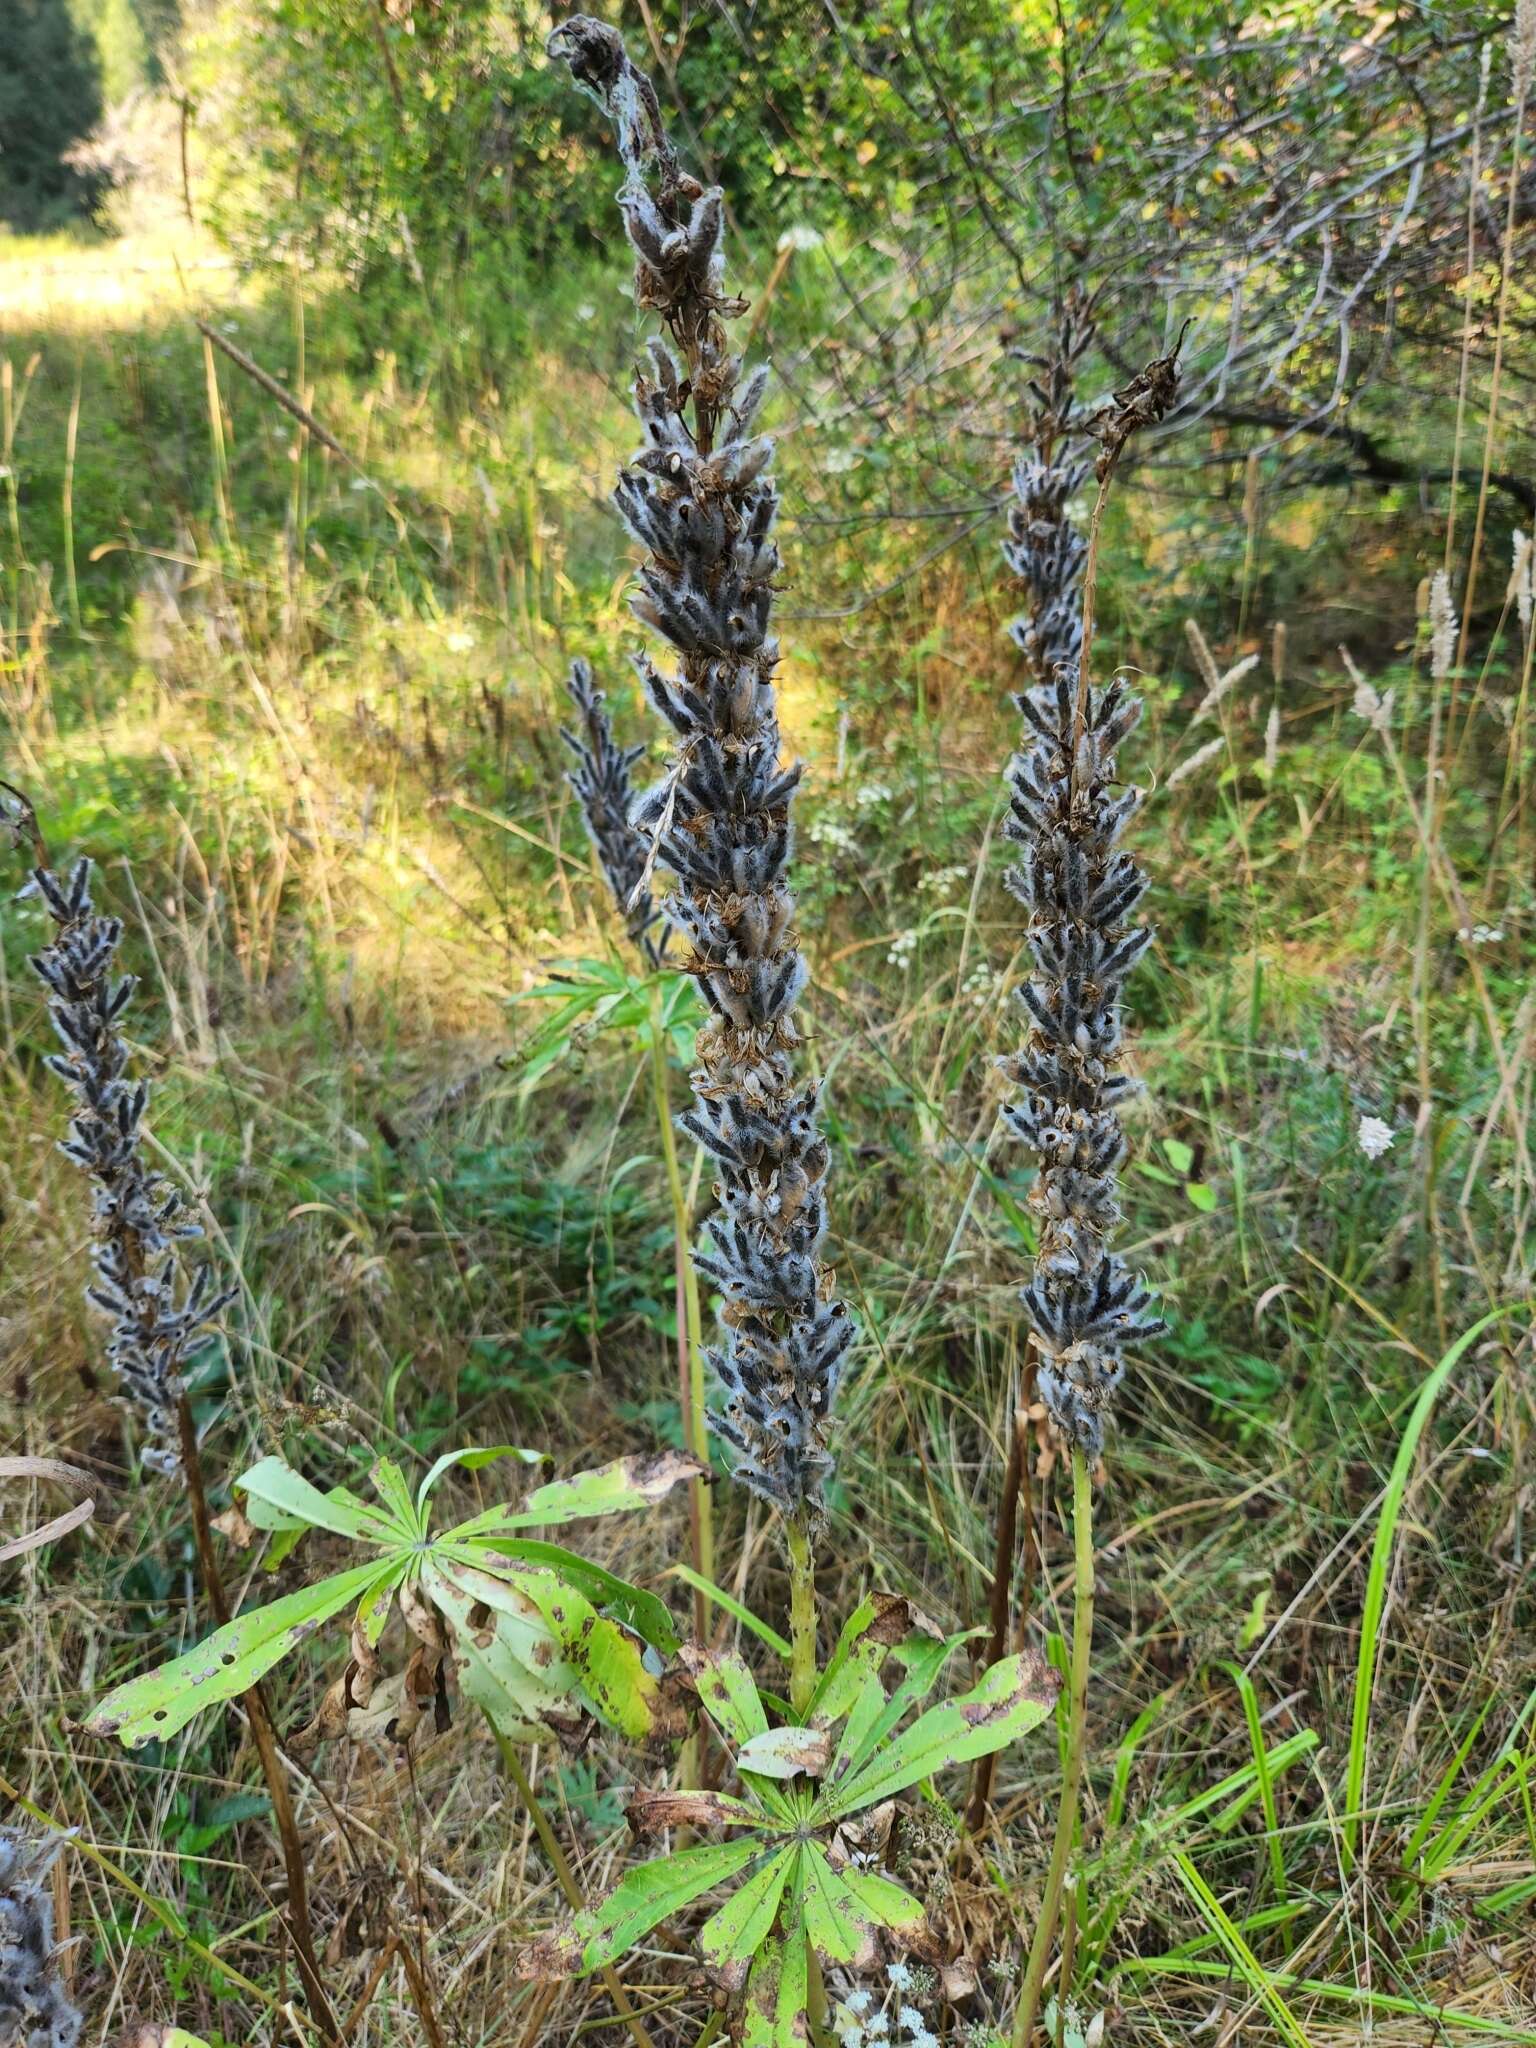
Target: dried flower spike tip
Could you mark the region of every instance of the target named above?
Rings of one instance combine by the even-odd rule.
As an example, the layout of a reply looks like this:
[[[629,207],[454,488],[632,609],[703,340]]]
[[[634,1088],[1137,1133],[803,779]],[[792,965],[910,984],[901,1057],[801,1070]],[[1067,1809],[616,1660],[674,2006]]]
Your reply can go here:
[[[578,658],[572,662],[566,688],[582,724],[578,733],[562,727],[561,736],[577,761],[568,779],[580,803],[589,836],[629,936],[652,968],[659,965],[666,949],[664,939],[658,942],[655,930],[660,915],[649,886],[650,866],[648,843],[631,822],[634,797],[631,773],[646,751],[642,745],[623,750],[615,742],[603,692],[595,687],[589,663]]]
[[[1102,1448],[1106,1413],[1124,1372],[1124,1348],[1163,1329],[1146,1288],[1109,1246],[1119,1218],[1117,1183],[1126,1148],[1116,1110],[1134,1088],[1122,1071],[1120,1002],[1126,978],[1151,941],[1151,932],[1131,922],[1147,881],[1119,841],[1141,795],[1116,783],[1115,753],[1136,725],[1141,706],[1119,681],[1080,694],[1081,581],[1087,550],[1069,515],[1068,502],[1089,474],[1083,442],[1090,423],[1073,399],[1073,372],[1089,334],[1079,306],[1066,308],[1045,382],[1036,380],[1031,454],[1018,463],[1006,559],[1028,586],[1029,612],[1011,630],[1037,681],[1016,700],[1025,720],[1023,744],[1009,766],[1010,813],[1004,830],[1023,853],[1007,882],[1026,909],[1033,970],[1020,993],[1032,1029],[1024,1046],[998,1065],[1025,1092],[1004,1118],[1039,1161],[1031,1202],[1040,1224],[1036,1271],[1022,1294],[1039,1346],[1038,1388],[1057,1430],[1092,1457]]]
[[[744,303],[723,294],[722,197],[683,172],[664,130],[654,89],[607,26],[578,16],[557,29],[549,44],[613,117],[627,176],[619,201],[636,263],[636,302],[660,315],[671,344],[655,341],[634,388],[644,443],[621,472],[613,498],[631,533],[646,551],[632,608],[677,654],[674,673],[638,662],[648,696],[675,736],[665,778],[634,806],[633,820],[675,885],[663,904],[712,1015],[698,1035],[693,1106],[679,1121],[716,1163],[716,1208],[696,1270],[723,1298],[724,1343],[710,1357],[726,1398],[712,1424],[736,1452],[736,1476],[786,1513],[816,1512],[832,1461],[826,1431],[853,1323],[820,1256],[826,1229],[827,1146],[818,1126],[818,1090],[795,1080],[796,1004],[809,972],[795,937],[787,879],[797,767],[781,765],[771,615],[780,558],[772,536],[779,498],[771,474],[772,443],[753,431],[768,372],[744,373],[723,325]]]
[[[95,914],[89,888],[91,863],[82,858],[66,882],[45,866],[36,867],[25,894],[40,897],[56,928],[55,940],[30,962],[48,992],[49,1017],[64,1050],[46,1056],[47,1066],[75,1097],[76,1107],[60,1150],[92,1178],[94,1194],[94,1282],[85,1290],[89,1303],[114,1321],[107,1352],[125,1397],[139,1412],[150,1440],[142,1455],[146,1465],[166,1474],[180,1467],[175,1407],[183,1392],[180,1370],[195,1337],[233,1298],[234,1289],[210,1295],[208,1267],[201,1267],[179,1291],[176,1241],[201,1235],[200,1227],[183,1212],[180,1191],[144,1166],[139,1149],[149,1092],[147,1082],[127,1079],[128,1049],[118,1027],[136,987],[133,976],[114,977],[122,922]]]
[[[82,2016],[65,1993],[57,1967],[49,1873],[60,1844],[36,1848],[11,1830],[0,1829],[0,2043],[16,2044],[16,2048],[75,2048],[82,2030]]]

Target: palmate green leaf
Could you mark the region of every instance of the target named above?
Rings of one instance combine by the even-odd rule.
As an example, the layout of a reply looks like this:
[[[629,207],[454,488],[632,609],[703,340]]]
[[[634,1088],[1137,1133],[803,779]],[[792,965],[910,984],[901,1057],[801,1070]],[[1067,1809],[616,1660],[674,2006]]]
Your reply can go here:
[[[879,1952],[874,1920],[865,1912],[843,1875],[833,1870],[820,1846],[808,1842],[802,1848],[799,1881],[799,1902],[806,1938],[821,1958],[828,1963],[863,1970],[872,1966]]]
[[[768,1731],[767,1716],[750,1670],[739,1653],[732,1651],[714,1652],[692,1643],[683,1646],[679,1661],[694,1686],[704,1710],[729,1748],[737,1750]]]
[[[953,1652],[967,1641],[986,1632],[980,1626],[939,1640],[924,1636],[913,1637],[896,1648],[894,1655],[907,1666],[903,1677],[885,1701],[880,1712],[864,1726],[851,1757],[854,1769],[871,1757],[899,1725],[909,1711],[931,1692]]]
[[[581,1591],[548,1566],[525,1565],[494,1572],[434,1552],[423,1568],[423,1586],[433,1600],[452,1607],[456,1629],[470,1633],[472,1648],[488,1630],[467,1631],[467,1615],[481,1605],[495,1614],[496,1661],[510,1654],[546,1689],[570,1696],[565,1717],[570,1722],[582,1708],[634,1740],[651,1733],[660,1688],[657,1676],[645,1667],[643,1647],[616,1622],[598,1614]]]
[[[399,1526],[387,1515],[340,1486],[323,1493],[281,1459],[270,1455],[233,1482],[235,1491],[246,1495],[246,1515],[255,1526],[269,1532],[318,1527],[357,1541],[386,1545],[415,1541],[416,1531],[413,1518]]]
[[[679,1664],[692,1683],[702,1706],[729,1749],[739,1751],[769,1732],[764,1703],[748,1666],[737,1651],[710,1651],[697,1643],[686,1643],[679,1653]],[[742,1782],[770,1814],[782,1820],[794,1811],[782,1789],[770,1779],[744,1772]]]
[[[99,1735],[116,1735],[130,1748],[175,1734],[201,1711],[245,1692],[281,1658],[346,1606],[403,1577],[409,1560],[397,1556],[352,1568],[240,1617],[215,1632],[191,1652],[110,1692],[89,1717],[85,1727]]]
[[[475,1471],[503,1458],[512,1458],[524,1464],[537,1467],[545,1462],[548,1454],[540,1451],[511,1445],[499,1445],[486,1447],[471,1447],[446,1453],[438,1458],[418,1487],[415,1501],[418,1509],[424,1508],[429,1497],[444,1474],[455,1467]]]
[[[749,1977],[743,2023],[742,2048],[806,2048],[809,2041],[808,1998],[809,1987],[808,1950],[797,1921],[794,1932],[781,1941],[768,1940],[760,1950]]]
[[[829,1790],[848,1777],[861,1763],[872,1745],[873,1735],[887,1707],[887,1697],[877,1674],[868,1673],[858,1696],[847,1715],[837,1749],[824,1775],[824,1786]]]
[[[494,1614],[486,1627],[472,1627],[470,1618],[481,1605],[474,1594],[429,1571],[423,1582],[434,1605],[449,1623],[452,1637],[450,1659],[461,1694],[486,1712],[498,1732],[512,1741],[545,1739],[550,1733],[575,1732],[581,1724],[580,1710],[567,1685],[560,1685],[533,1671],[511,1645],[504,1616]]]
[[[705,1924],[699,1935],[699,1950],[706,1967],[716,1971],[729,1964],[751,1961],[770,1934],[786,1884],[800,1852],[798,1843],[786,1847],[764,1850],[762,1866],[749,1872],[730,1898]]]
[[[690,1454],[668,1449],[656,1453],[627,1457],[536,1489],[520,1509],[503,1504],[489,1509],[452,1531],[454,1541],[496,1536],[503,1533],[653,1507],[682,1481],[707,1476],[705,1467]]]
[[[426,1522],[414,1503],[407,1481],[398,1464],[390,1458],[379,1458],[369,1473],[370,1482],[382,1501],[393,1525],[398,1529],[410,1531],[413,1539],[419,1540],[426,1535]]]
[[[561,1652],[564,1664],[576,1673],[581,1692],[602,1721],[634,1741],[651,1732],[659,1689],[659,1678],[644,1666],[642,1646],[615,1622],[599,1614],[579,1590],[551,1570],[529,1566],[520,1582],[539,1610]]]
[[[873,1870],[861,1870],[849,1865],[838,1874],[863,1916],[896,1934],[905,1943],[914,1942],[927,1927],[925,1909],[919,1900],[888,1876]]]
[[[828,1822],[888,1798],[950,1766],[968,1762],[999,1750],[1035,1726],[1053,1710],[1060,1679],[1036,1652],[1027,1651],[994,1664],[972,1691],[925,1713],[904,1733],[894,1738],[839,1784],[825,1789],[814,1810],[817,1822]]]
[[[479,1536],[461,1542],[458,1530],[452,1530],[434,1546],[434,1553],[468,1563],[494,1574],[500,1561],[549,1566],[582,1592],[594,1606],[613,1610],[617,1618],[666,1656],[676,1653],[680,1640],[668,1609],[656,1595],[637,1587],[575,1553],[554,1544],[521,1537],[501,1539]]]
[[[701,1845],[634,1867],[608,1895],[574,1917],[568,1926],[543,1936],[524,1956],[519,1974],[536,1979],[590,1973],[621,1957],[656,1926],[715,1886],[734,1877],[762,1854],[760,1840],[751,1836],[730,1843]]]

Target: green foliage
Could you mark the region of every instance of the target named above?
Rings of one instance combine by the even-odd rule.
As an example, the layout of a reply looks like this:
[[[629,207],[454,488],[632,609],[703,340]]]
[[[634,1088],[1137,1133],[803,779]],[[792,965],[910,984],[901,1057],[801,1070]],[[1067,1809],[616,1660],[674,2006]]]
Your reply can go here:
[[[347,1710],[367,1705],[377,1667],[374,1653],[396,1602],[434,1659],[429,1676],[436,1681],[444,1658],[450,1659],[466,1697],[483,1707],[504,1735],[533,1738],[595,1718],[633,1737],[652,1727],[659,1686],[644,1650],[670,1651],[677,1641],[662,1603],[572,1553],[522,1535],[522,1531],[647,1507],[696,1470],[693,1460],[674,1453],[624,1460],[536,1488],[521,1508],[494,1506],[434,1538],[427,1503],[442,1474],[457,1464],[472,1470],[507,1456],[538,1463],[538,1454],[499,1446],[452,1453],[438,1460],[412,1497],[398,1466],[381,1458],[370,1475],[380,1505],[373,1508],[341,1485],[322,1493],[279,1458],[267,1457],[236,1482],[252,1525],[274,1537],[269,1566],[281,1561],[311,1529],[324,1529],[374,1553],[370,1560],[239,1617],[173,1662],[114,1689],[88,1717],[92,1733],[117,1736],[129,1748],[172,1736],[199,1712],[248,1691],[277,1662],[354,1602],[353,1661],[336,1697],[343,1727]],[[438,1626],[420,1619],[424,1608],[437,1615]]]
[[[0,221],[19,231],[34,232],[57,225],[90,208],[98,188],[95,179],[72,168],[65,160],[71,147],[88,133],[101,114],[101,84],[93,48],[75,22],[67,0],[0,0],[0,139]]]
[[[743,1797],[705,1791],[634,1793],[629,1804],[631,1825],[642,1836],[675,1826],[724,1827],[735,1839],[695,1847],[634,1867],[608,1894],[537,1943],[523,1963],[527,1976],[593,1972],[615,1961],[664,1921],[720,1885],[732,1884],[730,1896],[703,1924],[698,1940],[705,1969],[728,1993],[746,1993],[745,2038],[784,2048],[805,2040],[805,1988],[812,1954],[825,1963],[866,1970],[884,1943],[919,1949],[929,1941],[923,1905],[879,1868],[899,1793],[1009,1745],[1049,1716],[1058,1690],[1055,1674],[1032,1652],[995,1663],[968,1693],[926,1710],[901,1734],[899,1723],[925,1700],[962,1637],[938,1638],[905,1602],[877,1596],[852,1615],[816,1685],[806,1720],[770,1724],[767,1705],[748,1666],[738,1654],[685,1646],[682,1666],[716,1732],[732,1754]],[[880,1671],[893,1654],[904,1675],[888,1697]]]

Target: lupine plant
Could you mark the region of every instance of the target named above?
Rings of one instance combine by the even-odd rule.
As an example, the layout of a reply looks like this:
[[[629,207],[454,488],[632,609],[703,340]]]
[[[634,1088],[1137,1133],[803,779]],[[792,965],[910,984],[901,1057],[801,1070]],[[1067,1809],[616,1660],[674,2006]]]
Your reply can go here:
[[[116,967],[123,926],[118,918],[96,913],[91,894],[91,862],[81,858],[65,880],[40,861],[23,893],[40,898],[55,927],[54,939],[30,963],[47,990],[49,1018],[63,1049],[46,1056],[45,1064],[74,1096],[76,1107],[60,1148],[92,1182],[95,1239],[87,1301],[113,1321],[107,1353],[124,1397],[142,1422],[147,1441],[142,1453],[145,1464],[165,1474],[181,1470],[188,1455],[191,1420],[182,1376],[188,1353],[200,1334],[234,1297],[234,1289],[214,1289],[207,1264],[183,1280],[177,1246],[202,1234],[175,1186],[146,1166],[140,1151],[150,1086],[128,1076],[129,1052],[120,1025],[135,992],[136,980]]]
[[[1033,1334],[1039,1393],[1054,1429],[1071,1450],[1076,1563],[1070,1711],[1061,1810],[1015,2026],[1015,2048],[1029,2044],[1076,1826],[1092,1628],[1091,1467],[1102,1451],[1107,1413],[1125,1369],[1125,1350],[1164,1329],[1143,1282],[1111,1247],[1119,1216],[1116,1181],[1127,1150],[1118,1112],[1136,1085],[1122,1069],[1121,999],[1128,975],[1151,942],[1151,931],[1132,922],[1148,882],[1120,839],[1141,801],[1140,790],[1119,785],[1115,757],[1139,720],[1140,703],[1118,678],[1099,688],[1091,680],[1093,574],[1099,526],[1116,463],[1135,428],[1167,411],[1177,385],[1176,356],[1159,360],[1095,413],[1077,407],[1073,375],[1089,333],[1076,307],[1066,308],[1053,357],[1035,360],[1035,414],[1029,446],[1017,465],[1005,558],[1026,586],[1029,610],[1011,630],[1035,680],[1015,699],[1024,719],[1023,743],[1009,765],[1007,835],[1022,854],[1006,880],[1025,910],[1032,968],[1019,993],[1030,1027],[1024,1046],[998,1064],[1023,1094],[1004,1112],[1006,1123],[1034,1154],[1038,1171],[1029,1197],[1038,1232],[1033,1274],[1020,1293]],[[1071,522],[1070,501],[1088,480],[1090,440],[1098,439],[1098,493],[1087,538]]]
[[[404,1743],[429,1703],[440,1717],[446,1710],[448,1672],[503,1736],[514,1740],[575,1739],[595,1720],[635,1740],[654,1732],[661,1695],[661,1659],[678,1649],[678,1639],[662,1602],[578,1555],[525,1532],[653,1505],[695,1469],[691,1458],[671,1452],[620,1461],[536,1488],[519,1507],[499,1503],[438,1535],[430,1527],[430,1496],[451,1467],[478,1469],[504,1457],[537,1463],[540,1454],[500,1446],[447,1454],[436,1461],[413,1494],[397,1464],[381,1459],[370,1474],[377,1507],[339,1485],[322,1492],[278,1457],[266,1457],[234,1483],[250,1526],[273,1537],[266,1562],[274,1570],[309,1530],[326,1530],[362,1550],[365,1560],[235,1619],[172,1663],[127,1682],[101,1700],[86,1724],[93,1733],[116,1736],[130,1748],[172,1736],[199,1712],[244,1693],[289,1652],[348,1607],[353,1609],[350,1662],[330,1691],[313,1727],[313,1740],[346,1733],[351,1715],[369,1710],[382,1672],[377,1645],[396,1606],[418,1644],[395,1692],[388,1733]]]
[[[691,949],[689,964],[711,1013],[696,1042],[695,1105],[680,1120],[717,1166],[717,1207],[695,1269],[723,1298],[723,1340],[709,1355],[725,1398],[712,1423],[735,1453],[735,1476],[782,1514],[792,1573],[793,1703],[803,1709],[815,1681],[815,1621],[811,1539],[832,1462],[827,1430],[854,1324],[825,1263],[827,1145],[819,1129],[817,1087],[796,1077],[796,1004],[808,978],[787,883],[791,805],[801,771],[781,763],[771,616],[779,557],[772,534],[777,508],[771,441],[753,430],[768,381],[765,367],[748,374],[730,346],[725,322],[745,309],[723,286],[723,196],[685,171],[665,131],[655,90],[608,26],[578,15],[557,28],[549,45],[612,119],[626,178],[618,199],[635,259],[635,302],[664,326],[634,384],[643,444],[620,474],[613,501],[646,554],[632,608],[679,658],[669,676],[644,655],[637,664],[648,696],[675,736],[666,776],[638,802],[633,817],[675,885],[664,902],[665,919]]]
[[[637,1790],[627,1805],[631,1827],[644,1840],[681,1826],[723,1829],[731,1838],[663,1855],[633,1868],[610,1893],[533,1946],[522,1966],[529,1977],[590,1972],[611,1964],[660,1924],[713,1890],[729,1885],[731,1895],[702,1923],[697,1944],[707,1976],[728,1999],[742,1999],[739,2039],[750,2048],[796,2048],[824,2018],[823,1966],[867,1970],[884,1954],[937,1953],[923,1905],[883,1869],[904,1793],[948,1769],[996,1752],[1038,1725],[1051,1711],[1059,1687],[1055,1672],[1032,1650],[995,1663],[970,1692],[924,1711],[902,1732],[906,1715],[923,1704],[969,1631],[943,1638],[904,1599],[875,1595],[854,1611],[814,1685],[804,1716],[771,1723],[765,1698],[741,1656],[686,1644],[680,1657],[682,1672],[730,1757],[742,1793]],[[881,1673],[891,1659],[902,1673],[888,1695]]]
[[[108,1355],[129,1405],[137,1410],[149,1440],[142,1459],[155,1473],[178,1475],[186,1487],[204,1592],[218,1622],[231,1618],[214,1552],[198,1432],[182,1372],[195,1340],[234,1295],[212,1286],[207,1265],[183,1282],[177,1245],[201,1233],[174,1186],[145,1166],[141,1151],[149,1092],[147,1082],[129,1080],[129,1049],[120,1026],[137,984],[115,966],[123,932],[121,920],[96,913],[90,891],[91,863],[81,858],[66,881],[53,869],[32,805],[23,793],[5,784],[10,837],[30,840],[36,859],[24,895],[40,898],[55,927],[54,941],[31,960],[47,991],[50,1020],[64,1050],[47,1056],[47,1066],[73,1095],[77,1106],[60,1150],[91,1177],[94,1209],[93,1282],[85,1289],[89,1303],[113,1320]],[[289,1894],[287,1915],[307,1999],[320,2025],[335,2031],[310,1931],[305,1864],[271,1717],[260,1687],[253,1685],[244,1698],[284,1855]]]
[[[753,433],[767,372],[745,373],[724,325],[745,306],[723,287],[722,196],[685,172],[665,132],[656,93],[609,27],[578,16],[558,27],[549,44],[612,119],[626,176],[619,201],[636,264],[635,300],[666,328],[635,383],[644,444],[620,474],[614,502],[645,554],[633,609],[678,655],[675,674],[638,662],[646,692],[676,737],[666,776],[628,812],[672,885],[661,906],[712,1013],[698,1035],[693,1107],[679,1121],[717,1164],[717,1208],[695,1268],[721,1294],[724,1341],[710,1356],[725,1399],[714,1424],[735,1454],[735,1477],[778,1510],[787,1531],[791,1584],[788,1701],[762,1693],[743,1659],[688,1644],[680,1664],[733,1764],[742,1795],[690,1789],[635,1793],[630,1818],[641,1836],[720,1825],[735,1835],[646,1862],[528,1953],[530,1976],[604,1968],[710,1889],[738,1882],[698,1935],[705,1966],[728,1998],[743,1998],[736,2033],[759,2048],[791,2048],[810,2039],[826,2016],[820,1970],[930,1943],[923,1907],[880,1869],[900,1794],[947,1768],[1000,1750],[1051,1712],[1056,1677],[1033,1651],[992,1663],[972,1692],[899,1725],[928,1695],[961,1637],[935,1644],[898,1601],[872,1598],[849,1620],[825,1669],[819,1670],[811,1535],[824,1519],[831,1409],[854,1325],[824,1264],[826,1144],[818,1129],[816,1088],[795,1079],[795,1006],[806,980],[787,882],[796,769],[781,764],[770,622],[777,557],[770,441]],[[612,743],[589,740],[582,802],[614,787]],[[904,1670],[889,1696],[881,1673],[893,1654]],[[640,885],[612,879],[610,886],[637,905]],[[588,816],[600,854],[612,833]]]
[[[655,930],[661,917],[651,892],[647,844],[633,822],[635,795],[631,773],[646,751],[642,744],[623,749],[615,742],[604,693],[596,687],[589,662],[578,658],[572,662],[566,688],[579,720],[579,730],[562,729],[561,736],[576,761],[569,780],[581,806],[588,834],[629,937],[649,967],[658,968],[666,954],[666,935]]]

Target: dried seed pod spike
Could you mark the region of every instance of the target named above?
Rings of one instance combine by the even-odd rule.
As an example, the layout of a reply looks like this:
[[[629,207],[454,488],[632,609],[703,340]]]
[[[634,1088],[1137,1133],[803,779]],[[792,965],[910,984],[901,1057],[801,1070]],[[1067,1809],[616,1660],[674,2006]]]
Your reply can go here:
[[[832,1461],[827,1428],[854,1325],[823,1260],[828,1149],[818,1125],[818,1089],[795,1078],[796,1005],[807,979],[788,886],[791,806],[800,770],[781,764],[771,617],[779,562],[771,443],[751,431],[766,376],[744,374],[726,325],[745,305],[723,289],[723,199],[684,172],[667,137],[654,90],[607,25],[579,16],[560,25],[548,44],[613,118],[627,178],[618,200],[635,260],[636,303],[659,316],[671,347],[654,345],[634,384],[643,443],[620,474],[614,496],[623,520],[645,552],[632,608],[677,656],[672,675],[640,662],[645,689],[675,738],[663,780],[634,803],[631,820],[674,885],[662,908],[712,1015],[698,1035],[693,1104],[679,1121],[715,1162],[717,1206],[695,1261],[698,1276],[722,1296],[722,1341],[709,1356],[725,1398],[714,1425],[736,1453],[736,1477],[792,1518],[817,1514]]]

